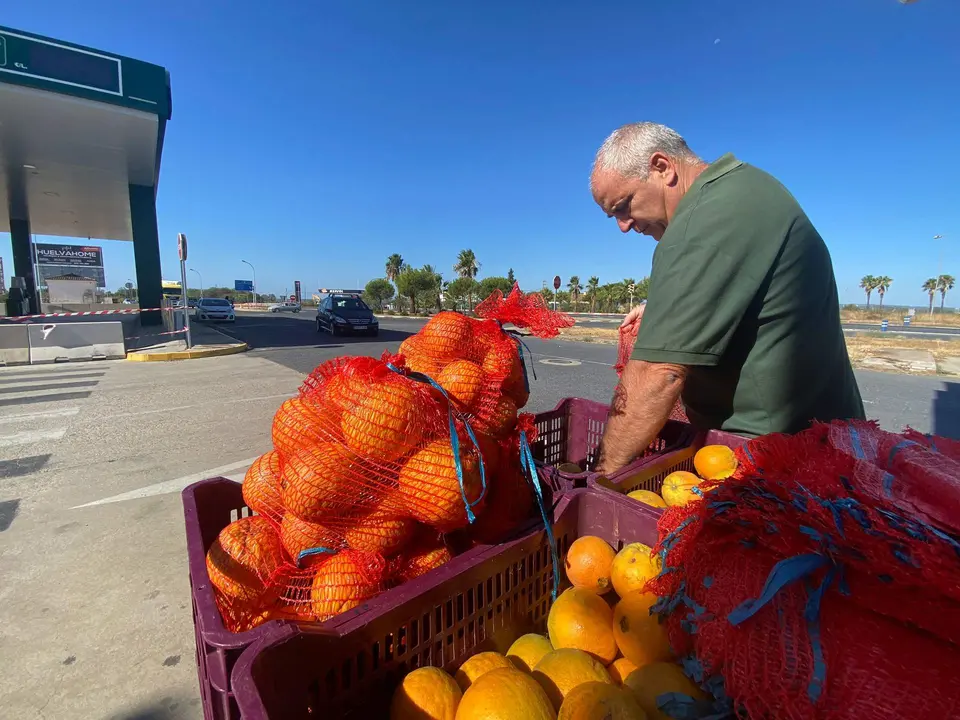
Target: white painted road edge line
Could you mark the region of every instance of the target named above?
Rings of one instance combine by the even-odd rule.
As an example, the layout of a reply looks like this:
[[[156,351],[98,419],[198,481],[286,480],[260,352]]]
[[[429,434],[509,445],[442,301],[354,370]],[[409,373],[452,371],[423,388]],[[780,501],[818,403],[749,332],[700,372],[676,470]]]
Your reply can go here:
[[[256,456],[251,458],[203,471],[179,478],[161,482],[134,490],[69,508],[72,510],[145,498],[182,491],[185,487],[201,480],[234,472],[240,469],[247,469],[260,456]]]
[[[0,417],[0,424],[10,423],[34,420],[39,420],[47,418],[67,417],[76,415],[80,412],[78,407],[67,408],[54,410],[18,414]]]
[[[23,431],[12,435],[0,436],[0,447],[11,447],[17,445],[59,440],[66,434],[66,428],[48,431]]]

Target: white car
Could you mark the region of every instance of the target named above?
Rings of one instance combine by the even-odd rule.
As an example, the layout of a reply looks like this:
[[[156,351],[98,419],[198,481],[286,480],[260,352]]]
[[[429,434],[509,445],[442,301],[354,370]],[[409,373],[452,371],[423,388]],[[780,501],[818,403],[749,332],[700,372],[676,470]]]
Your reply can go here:
[[[283,302],[270,305],[268,309],[270,313],[288,312],[299,313],[301,309],[300,304],[295,302]]]
[[[233,306],[228,300],[220,298],[201,298],[197,303],[194,314],[194,319],[200,321],[218,321],[235,322],[235,314]]]

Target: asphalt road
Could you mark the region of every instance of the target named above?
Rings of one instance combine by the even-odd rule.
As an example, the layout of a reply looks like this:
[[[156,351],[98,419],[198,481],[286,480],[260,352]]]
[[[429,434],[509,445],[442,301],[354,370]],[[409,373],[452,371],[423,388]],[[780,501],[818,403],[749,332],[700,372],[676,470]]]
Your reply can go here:
[[[253,459],[270,448],[270,422],[280,403],[295,392],[304,375],[320,363],[341,354],[382,354],[422,326],[422,320],[386,319],[379,338],[332,337],[315,333],[312,315],[245,315],[224,330],[248,342],[252,349],[246,354],[174,363],[92,362],[50,366],[0,368],[0,657],[12,658],[0,676],[0,716],[28,720],[83,718],[194,720],[200,718],[181,493],[187,485],[218,474],[239,479]],[[907,425],[960,438],[960,384],[936,378],[858,372],[869,414],[894,431]],[[615,382],[613,345],[528,340],[537,377],[532,381],[531,412],[552,408],[561,398],[572,395],[607,401]]]

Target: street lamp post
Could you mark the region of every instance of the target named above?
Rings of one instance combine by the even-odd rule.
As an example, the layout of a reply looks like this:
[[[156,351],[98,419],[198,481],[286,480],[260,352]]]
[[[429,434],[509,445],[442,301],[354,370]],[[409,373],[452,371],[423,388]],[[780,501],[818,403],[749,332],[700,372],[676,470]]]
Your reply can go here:
[[[245,260],[241,260],[241,262],[250,266],[252,270],[253,274],[253,287],[254,305],[257,301],[257,291],[256,274],[254,266],[249,262]]]
[[[203,294],[203,290],[204,284],[203,286],[202,276],[199,271],[191,268],[189,271],[194,272],[198,275],[200,286],[199,284],[200,294],[200,299],[204,298]]]

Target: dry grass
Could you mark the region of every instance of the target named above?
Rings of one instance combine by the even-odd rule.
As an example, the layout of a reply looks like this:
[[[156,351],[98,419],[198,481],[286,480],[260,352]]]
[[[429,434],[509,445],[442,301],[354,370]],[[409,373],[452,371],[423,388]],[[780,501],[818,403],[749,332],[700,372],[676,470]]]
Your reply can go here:
[[[574,327],[562,329],[560,333],[563,338],[583,342],[590,342],[606,344],[618,344],[619,340],[619,332],[616,325],[611,325],[611,328],[582,327],[574,326]]]
[[[845,308],[841,310],[842,323],[852,323],[879,324],[883,319],[887,319],[892,327],[902,325],[903,314],[902,308],[886,309],[882,312],[872,309],[868,312],[864,309],[849,309]],[[911,320],[911,325],[950,327],[960,327],[960,313],[952,312],[937,312],[932,316],[923,311],[919,311]]]

